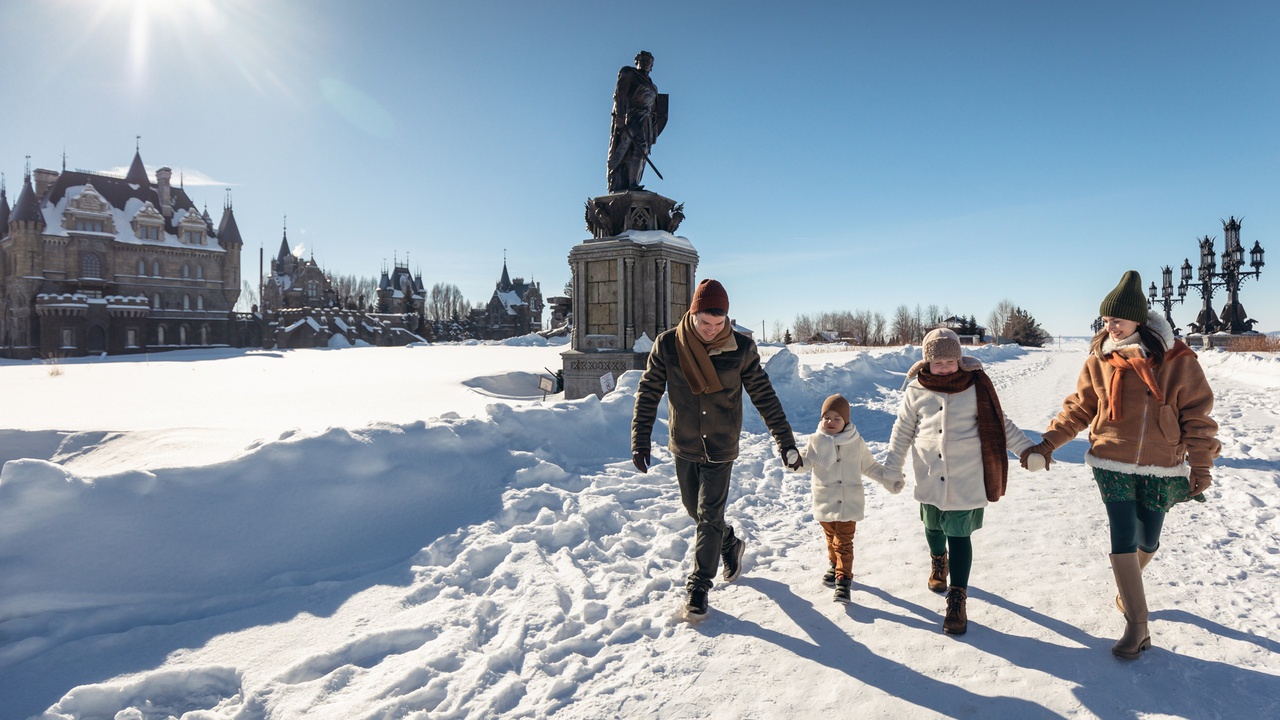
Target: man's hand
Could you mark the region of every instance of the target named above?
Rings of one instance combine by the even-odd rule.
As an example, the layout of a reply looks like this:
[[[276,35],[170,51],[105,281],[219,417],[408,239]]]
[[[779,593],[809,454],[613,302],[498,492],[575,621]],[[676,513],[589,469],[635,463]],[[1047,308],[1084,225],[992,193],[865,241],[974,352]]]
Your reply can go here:
[[[632,455],[633,465],[642,473],[646,473],[651,464],[650,450],[635,450]]]
[[[789,445],[781,449],[780,453],[784,464],[789,469],[794,471],[799,470],[802,466],[802,459],[795,445]]]

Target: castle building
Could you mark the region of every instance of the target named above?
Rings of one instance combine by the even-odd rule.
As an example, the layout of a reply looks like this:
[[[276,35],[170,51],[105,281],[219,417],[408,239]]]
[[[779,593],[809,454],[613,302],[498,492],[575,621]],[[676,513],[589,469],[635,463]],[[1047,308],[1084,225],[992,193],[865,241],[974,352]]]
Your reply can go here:
[[[527,282],[522,278],[511,279],[504,259],[502,273],[494,292],[477,321],[485,339],[504,339],[541,331],[544,305],[539,283]]]
[[[232,310],[241,291],[240,254],[243,243],[229,201],[216,228],[207,211],[200,212],[182,187],[172,187],[169,167],[157,169],[153,184],[137,152],[124,178],[83,171],[37,169],[27,175],[13,208],[0,190],[0,328],[0,354],[15,358],[131,353],[183,347],[229,345],[232,337]]]
[[[287,308],[325,308],[335,305],[335,294],[330,280],[313,258],[305,260],[294,256],[289,247],[286,230],[283,234],[281,246],[276,257],[271,260],[270,273],[264,281],[262,293],[262,309],[264,313],[278,312]]]
[[[409,270],[407,262],[403,264],[396,260],[393,269],[389,274],[384,265],[377,291],[377,311],[381,313],[404,314],[419,314],[425,309],[425,292],[420,273],[416,278]]]

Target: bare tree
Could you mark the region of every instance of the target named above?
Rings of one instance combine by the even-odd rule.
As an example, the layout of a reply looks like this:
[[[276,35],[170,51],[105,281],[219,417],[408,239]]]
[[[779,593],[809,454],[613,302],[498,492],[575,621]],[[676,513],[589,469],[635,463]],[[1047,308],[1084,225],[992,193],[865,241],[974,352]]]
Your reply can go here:
[[[233,309],[236,312],[250,312],[254,306],[259,304],[258,291],[248,280],[244,280],[242,286],[241,292]]]
[[[886,319],[884,315],[878,311],[873,314],[871,326],[872,324],[871,338],[868,344],[879,346],[886,344],[886,339],[885,335],[886,327]]]
[[[469,305],[462,295],[458,287],[452,284],[438,283],[432,287],[429,297],[426,302],[426,316],[433,321],[445,321],[465,319],[469,312]]]
[[[891,327],[891,334],[893,342],[897,344],[908,344],[912,342],[913,335],[912,318],[910,309],[904,304],[898,306],[894,314]]]
[[[773,330],[771,338],[772,342],[781,342],[783,338],[784,328],[782,321],[776,319],[773,323]]]
[[[1006,337],[1010,335],[1010,324],[1017,306],[1007,298],[1000,301],[991,312],[988,319],[988,328],[990,332],[997,340],[1002,335]]]

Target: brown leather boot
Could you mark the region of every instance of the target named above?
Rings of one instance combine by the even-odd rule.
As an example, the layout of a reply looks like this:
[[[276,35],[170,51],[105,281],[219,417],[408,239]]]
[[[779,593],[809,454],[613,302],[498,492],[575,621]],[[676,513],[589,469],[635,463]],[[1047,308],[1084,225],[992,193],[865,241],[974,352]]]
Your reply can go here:
[[[1146,566],[1150,563],[1155,553],[1155,550],[1149,553],[1139,548],[1137,552],[1138,556],[1140,571],[1144,571]],[[1124,612],[1124,605],[1122,599],[1118,593],[1115,599],[1116,608],[1123,614]]]
[[[1124,602],[1126,624],[1124,633],[1114,646],[1112,652],[1118,657],[1129,659],[1137,659],[1141,652],[1152,647],[1148,627],[1148,612],[1142,580],[1140,563],[1137,553],[1110,554],[1113,571],[1120,596]]]
[[[947,608],[943,623],[944,632],[953,635],[963,635],[967,629],[967,611],[966,607],[967,589],[954,586],[951,586],[946,596]]]
[[[946,592],[948,587],[947,580],[949,570],[948,563],[948,555],[945,551],[942,555],[931,555],[931,573],[928,579],[928,588],[933,591],[941,593]]]

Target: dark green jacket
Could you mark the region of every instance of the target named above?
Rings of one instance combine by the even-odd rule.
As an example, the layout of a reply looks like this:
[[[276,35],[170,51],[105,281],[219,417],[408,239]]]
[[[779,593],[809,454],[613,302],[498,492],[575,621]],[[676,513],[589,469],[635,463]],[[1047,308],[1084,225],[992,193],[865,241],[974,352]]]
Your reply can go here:
[[[646,370],[639,384],[632,424],[632,450],[650,450],[651,432],[663,392],[667,393],[669,409],[669,449],[676,457],[695,462],[728,462],[737,458],[742,421],[742,389],[746,390],[780,448],[795,445],[795,440],[781,404],[761,363],[755,343],[748,337],[735,331],[730,342],[718,353],[709,356],[724,389],[715,393],[693,394],[680,366],[676,350],[676,330],[672,329],[659,334],[650,353]]]

